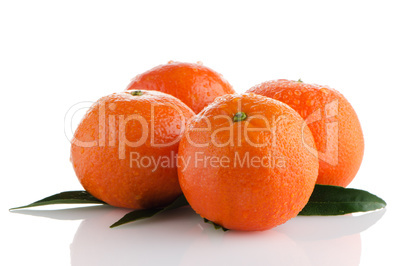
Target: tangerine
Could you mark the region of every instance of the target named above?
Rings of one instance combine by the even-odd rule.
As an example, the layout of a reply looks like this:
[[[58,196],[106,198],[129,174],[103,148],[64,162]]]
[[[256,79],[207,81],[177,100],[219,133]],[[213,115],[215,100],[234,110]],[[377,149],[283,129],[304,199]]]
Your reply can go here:
[[[182,193],[178,181],[175,157],[177,153],[180,139],[184,131],[186,121],[194,115],[193,111],[178,99],[170,95],[158,91],[136,90],[112,94],[99,99],[87,112],[75,132],[71,148],[71,161],[77,176],[83,187],[91,194],[97,198],[113,206],[136,209],[142,209],[163,206],[171,202]]]
[[[295,110],[306,120],[313,135],[318,152],[320,165],[317,183],[327,185],[333,185],[345,187],[353,180],[357,173],[362,162],[364,150],[364,140],[361,126],[356,113],[351,105],[341,93],[332,88],[315,84],[307,84],[300,81],[294,81],[282,79],[262,83],[249,89],[248,92],[254,93],[269,97],[278,100],[287,104]]]
[[[188,123],[185,133],[180,142],[178,168],[180,186],[191,207],[201,216],[226,228],[240,230],[264,230],[272,228],[285,222],[298,214],[306,204],[314,188],[318,172],[318,163],[313,136],[300,115],[284,103],[256,94],[233,94],[219,97]]]
[[[186,104],[196,113],[200,112],[205,106],[214,101],[215,98],[222,95],[235,93],[231,85],[224,79],[222,75],[200,63],[187,63],[170,61],[166,64],[157,66],[133,78],[127,88],[128,90],[139,89],[155,90],[170,94],[178,98]]]

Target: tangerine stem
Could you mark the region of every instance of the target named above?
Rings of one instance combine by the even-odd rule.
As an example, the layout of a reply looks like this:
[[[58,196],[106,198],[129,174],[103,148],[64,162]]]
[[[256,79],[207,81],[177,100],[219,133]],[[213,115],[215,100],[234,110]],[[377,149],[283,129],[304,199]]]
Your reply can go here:
[[[139,96],[143,95],[143,92],[140,90],[134,90],[136,91],[132,91],[131,94],[131,95],[135,96]]]
[[[235,114],[233,118],[234,123],[235,122],[239,122],[244,120],[248,117],[247,116],[244,112],[239,112]]]

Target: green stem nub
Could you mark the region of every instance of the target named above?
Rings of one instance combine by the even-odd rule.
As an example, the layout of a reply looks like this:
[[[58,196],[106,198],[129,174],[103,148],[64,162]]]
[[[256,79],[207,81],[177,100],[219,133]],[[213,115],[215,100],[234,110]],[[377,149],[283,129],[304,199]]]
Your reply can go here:
[[[239,112],[235,114],[233,118],[234,123],[235,122],[239,122],[244,120],[248,117],[247,116],[244,112]]]
[[[136,91],[132,91],[131,94],[131,95],[135,96],[139,96],[143,95],[143,92],[140,90],[134,90]]]
[[[302,83],[304,82],[302,81],[300,77],[297,81],[297,82]]]

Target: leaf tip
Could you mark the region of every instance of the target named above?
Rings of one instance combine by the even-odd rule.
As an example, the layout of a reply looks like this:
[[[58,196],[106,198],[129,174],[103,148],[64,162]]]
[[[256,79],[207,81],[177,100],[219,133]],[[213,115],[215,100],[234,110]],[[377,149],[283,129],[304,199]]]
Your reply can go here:
[[[20,209],[28,207],[26,206],[22,206],[18,207],[14,207],[9,209],[9,211],[17,210]]]
[[[110,224],[109,228],[114,228],[119,226],[119,224],[115,223],[111,225]]]
[[[214,226],[215,230],[219,230],[220,229],[225,232],[229,230],[229,229],[226,228],[216,223],[205,218],[203,218],[204,222],[207,223],[208,223]]]

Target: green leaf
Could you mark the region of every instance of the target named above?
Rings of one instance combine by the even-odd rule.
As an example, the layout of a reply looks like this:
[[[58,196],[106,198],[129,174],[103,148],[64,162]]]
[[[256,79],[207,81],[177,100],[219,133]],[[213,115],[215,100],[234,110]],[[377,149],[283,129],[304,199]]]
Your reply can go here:
[[[386,202],[380,198],[366,191],[355,189],[324,185],[316,185],[314,190],[307,204],[298,215],[340,215],[357,212],[365,212],[380,209],[386,207]],[[21,207],[11,208],[11,210],[40,206],[56,204],[107,204],[97,199],[85,191],[67,191],[43,199]],[[173,209],[188,205],[187,199],[182,195],[166,207],[132,211],[110,226],[111,228],[138,220],[152,217],[160,213]],[[204,218],[204,222],[212,224],[216,229],[229,230]]]
[[[63,192],[53,195],[32,203],[31,204],[19,207],[12,208],[9,210],[13,210],[25,208],[40,206],[56,204],[106,204],[106,203],[92,196],[92,195],[85,191],[66,191],[68,192]]]
[[[307,204],[299,214],[307,216],[316,215],[324,216],[333,215],[341,215],[350,213],[371,211],[383,208],[386,206],[386,202],[380,198],[366,191],[357,189],[338,187],[340,186],[319,185],[317,184]]]
[[[188,203],[184,195],[181,195],[174,201],[169,205],[165,207],[161,208],[156,208],[141,210],[135,210],[131,212],[128,213],[119,220],[110,226],[110,228],[112,228],[125,224],[139,220],[149,218],[156,215],[166,211],[178,208],[184,206],[188,205]]]
[[[205,218],[203,218],[204,222],[207,223],[212,224],[214,226],[215,230],[219,230],[220,229],[224,231],[228,231],[229,229],[226,228],[207,219]]]

